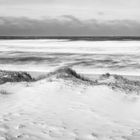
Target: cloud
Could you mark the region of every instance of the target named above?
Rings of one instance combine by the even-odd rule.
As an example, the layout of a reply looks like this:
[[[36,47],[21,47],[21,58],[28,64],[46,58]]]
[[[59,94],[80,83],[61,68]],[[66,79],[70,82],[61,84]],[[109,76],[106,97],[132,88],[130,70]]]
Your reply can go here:
[[[34,18],[51,17],[53,18],[59,16],[66,15],[71,15],[79,18],[84,20],[94,18],[94,19],[103,20],[127,19],[140,21],[140,10],[139,6],[140,4],[140,0],[0,0],[0,16],[5,16],[22,17],[22,16],[30,18]],[[70,18],[70,16],[66,19]]]
[[[71,15],[63,15],[62,17],[65,19],[72,20],[70,21],[76,22],[80,24],[81,24],[81,21],[77,18]]]
[[[103,21],[99,21],[94,19],[88,20],[81,20],[73,16],[69,15],[64,15],[63,18],[45,19],[40,20],[35,19],[31,19],[23,17],[22,18],[4,17],[0,17],[0,35],[3,36],[10,35],[14,35],[18,36],[23,35],[43,36],[106,36],[111,35],[109,36],[116,35],[120,35],[129,36],[133,35],[136,36],[140,36],[140,23],[132,20],[117,20]]]
[[[39,3],[37,4],[42,3],[51,3],[55,1],[56,0],[26,0],[22,1],[18,0],[0,0],[0,4],[8,5],[21,4],[21,5],[24,4],[32,4]]]
[[[102,16],[106,14],[103,12],[98,12],[98,15]]]

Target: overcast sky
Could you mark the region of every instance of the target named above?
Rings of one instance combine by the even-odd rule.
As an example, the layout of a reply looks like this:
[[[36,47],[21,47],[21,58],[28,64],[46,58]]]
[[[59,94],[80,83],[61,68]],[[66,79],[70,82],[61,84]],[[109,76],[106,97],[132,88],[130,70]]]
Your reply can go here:
[[[140,0],[0,0],[0,35],[48,35],[46,36],[53,35],[110,35],[133,35],[140,36]]]

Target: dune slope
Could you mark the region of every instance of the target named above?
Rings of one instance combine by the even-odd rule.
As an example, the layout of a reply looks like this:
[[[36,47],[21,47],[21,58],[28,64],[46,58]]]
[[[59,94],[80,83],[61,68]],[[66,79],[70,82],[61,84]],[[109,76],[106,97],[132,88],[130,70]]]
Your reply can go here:
[[[124,81],[121,78],[118,80],[111,78],[115,76],[106,75],[102,76],[95,80],[89,80],[78,75],[69,69],[65,70],[64,69],[55,72],[48,75],[43,79],[33,82],[24,82],[26,81],[10,83],[10,82],[0,85],[0,91],[5,90],[7,94],[0,94],[0,140],[140,140],[140,113],[139,109],[140,103],[140,98],[138,94],[126,94],[123,90],[119,90],[115,88],[110,87],[111,83],[116,85],[119,80]],[[121,85],[128,84],[131,80],[129,82],[121,83]],[[139,82],[134,84],[138,86]]]

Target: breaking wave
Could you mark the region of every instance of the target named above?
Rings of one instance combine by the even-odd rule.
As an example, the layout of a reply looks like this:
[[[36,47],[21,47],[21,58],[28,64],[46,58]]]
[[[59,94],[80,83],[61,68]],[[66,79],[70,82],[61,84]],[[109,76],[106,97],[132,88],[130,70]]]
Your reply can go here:
[[[99,41],[98,39],[92,40],[84,40],[84,37],[79,40],[75,41],[70,39],[71,40],[63,39],[65,40],[57,39],[32,40],[0,40],[0,69],[4,70],[23,71],[43,71],[50,72],[55,69],[63,66],[70,67],[80,73],[91,74],[103,74],[107,72],[114,74],[127,75],[140,75],[140,40],[128,40],[130,41],[124,40],[105,40]]]

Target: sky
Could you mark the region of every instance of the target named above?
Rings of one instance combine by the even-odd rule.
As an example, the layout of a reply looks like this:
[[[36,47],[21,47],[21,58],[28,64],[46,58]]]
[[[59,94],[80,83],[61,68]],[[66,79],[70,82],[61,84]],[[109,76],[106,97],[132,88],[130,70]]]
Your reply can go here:
[[[60,36],[119,36],[140,36],[140,10],[139,6],[140,4],[140,0],[0,0],[0,36],[11,35],[16,35],[18,36],[23,35]]]

